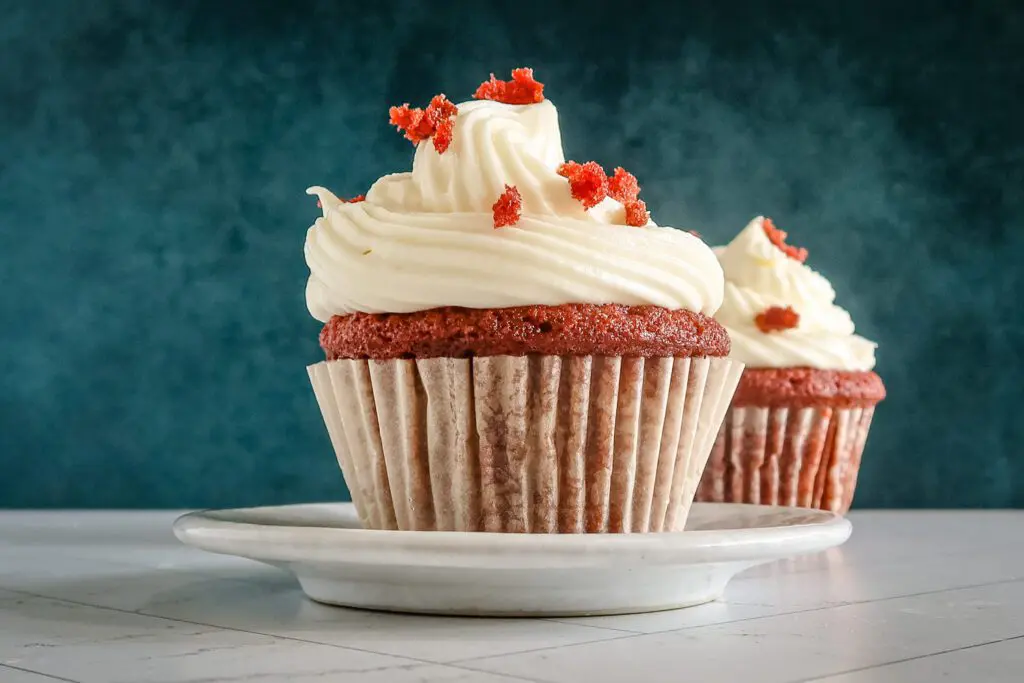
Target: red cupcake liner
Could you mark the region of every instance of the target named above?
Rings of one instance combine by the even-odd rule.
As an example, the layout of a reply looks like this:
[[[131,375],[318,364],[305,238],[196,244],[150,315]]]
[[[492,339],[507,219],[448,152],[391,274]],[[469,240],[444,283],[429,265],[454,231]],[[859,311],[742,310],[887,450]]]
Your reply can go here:
[[[874,412],[874,405],[854,408],[814,407],[731,407],[720,429],[697,493],[696,500],[710,502],[730,502],[819,508],[843,514],[848,511],[853,500],[860,463]]]
[[[742,371],[742,364],[725,358],[654,358],[540,355],[406,360],[332,360],[309,366],[308,372],[344,476],[364,527],[375,529],[479,531],[542,533],[646,532],[682,530],[713,443]]]

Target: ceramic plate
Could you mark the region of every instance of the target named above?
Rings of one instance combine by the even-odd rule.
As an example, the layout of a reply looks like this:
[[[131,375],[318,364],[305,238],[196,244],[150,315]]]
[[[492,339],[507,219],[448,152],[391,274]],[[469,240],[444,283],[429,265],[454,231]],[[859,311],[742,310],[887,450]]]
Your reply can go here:
[[[383,531],[363,530],[350,502],[207,511],[186,514],[174,523],[174,532],[182,542],[209,551],[255,559],[293,572],[308,597],[324,603],[390,611],[472,615],[560,616],[635,613],[691,606],[718,599],[733,576],[745,569],[780,558],[817,552],[843,543],[851,533],[850,522],[831,513],[807,509],[696,502],[684,533],[562,535]]]

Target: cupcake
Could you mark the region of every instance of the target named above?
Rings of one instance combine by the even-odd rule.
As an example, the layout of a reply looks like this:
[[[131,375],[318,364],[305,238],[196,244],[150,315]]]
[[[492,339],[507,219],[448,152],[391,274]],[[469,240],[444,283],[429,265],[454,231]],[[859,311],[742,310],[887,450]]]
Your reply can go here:
[[[304,253],[310,272],[306,293],[308,309],[324,325],[319,340],[327,358],[307,370],[352,499],[365,528],[543,533],[640,532],[682,529],[710,449],[743,368],[730,358],[727,333],[712,317],[722,301],[724,277],[713,251],[696,236],[651,222],[635,178],[619,167],[610,177],[598,164],[565,161],[556,110],[528,69],[517,69],[509,82],[490,77],[469,101],[457,105],[438,94],[426,108],[392,107],[390,120],[416,145],[412,171],[381,177],[363,196],[346,202],[320,186],[312,188],[324,213],[307,232]]]
[[[850,315],[834,303],[835,293],[828,280],[804,264],[808,250],[785,244],[786,233],[776,228],[768,218],[757,217],[728,246],[715,249],[726,278],[724,301],[715,318],[727,328],[732,344],[731,357],[745,364],[743,375],[714,447],[697,495],[697,500],[753,503],[821,508],[844,514],[852,502],[859,466],[876,404],[886,396],[883,382],[874,371],[876,344],[855,334]]]

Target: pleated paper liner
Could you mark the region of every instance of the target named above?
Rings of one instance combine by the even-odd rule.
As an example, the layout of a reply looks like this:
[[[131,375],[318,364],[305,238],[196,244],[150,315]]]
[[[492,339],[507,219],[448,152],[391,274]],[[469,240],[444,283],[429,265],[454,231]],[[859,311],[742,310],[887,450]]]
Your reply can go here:
[[[843,514],[848,511],[852,502],[862,455],[874,412],[873,406],[851,408],[815,407],[733,407],[729,410],[716,440],[696,498],[708,502],[735,502],[820,508]]]
[[[568,356],[501,356],[466,359],[337,360],[311,365],[308,372],[353,501],[366,529],[486,531],[551,533],[681,531],[709,453],[742,371],[742,363],[720,358],[644,358]]]

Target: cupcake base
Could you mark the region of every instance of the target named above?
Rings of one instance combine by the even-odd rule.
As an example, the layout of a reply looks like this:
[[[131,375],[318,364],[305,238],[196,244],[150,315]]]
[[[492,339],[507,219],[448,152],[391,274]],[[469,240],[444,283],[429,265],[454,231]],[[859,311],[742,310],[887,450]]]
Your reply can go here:
[[[807,407],[785,407],[733,406],[728,412],[712,450],[696,499],[709,502],[734,502],[819,508],[843,514],[848,511],[852,502],[862,455],[874,412],[874,405],[842,408],[829,406]]]
[[[454,358],[325,361],[308,367],[309,376],[359,516],[366,528],[379,529],[552,533],[681,531],[713,442],[743,369],[741,364],[725,358],[641,358],[633,357],[533,355]]]

